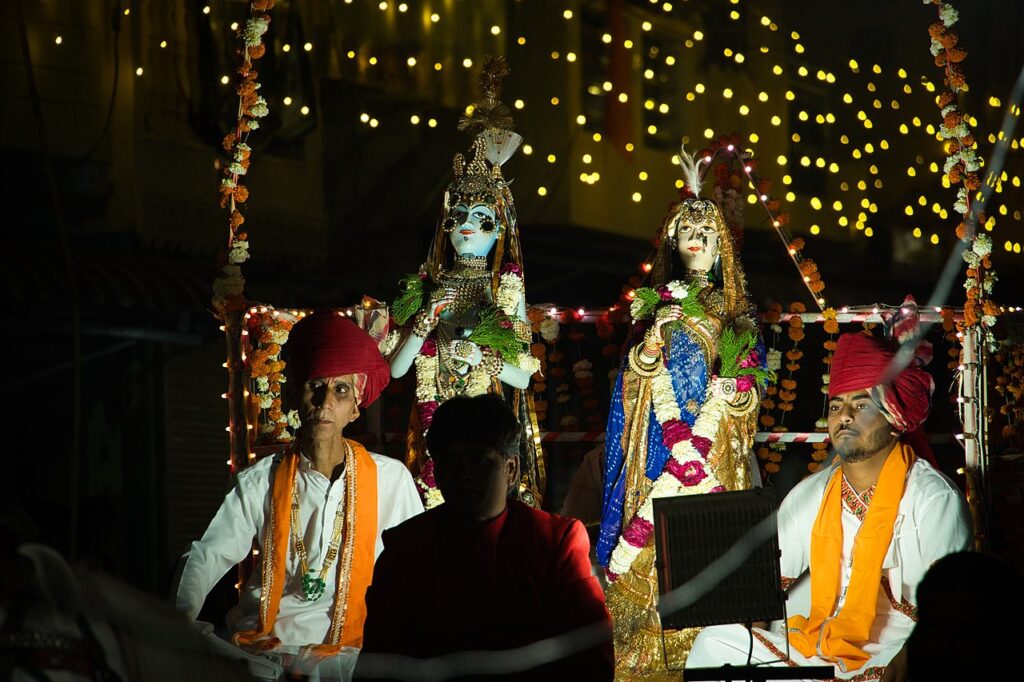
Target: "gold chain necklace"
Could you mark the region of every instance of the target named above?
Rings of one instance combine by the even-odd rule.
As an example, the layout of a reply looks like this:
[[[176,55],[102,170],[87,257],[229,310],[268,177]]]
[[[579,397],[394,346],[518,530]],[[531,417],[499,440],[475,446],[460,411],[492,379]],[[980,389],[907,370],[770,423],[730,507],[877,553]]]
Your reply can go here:
[[[291,523],[291,533],[293,546],[300,561],[303,594],[305,601],[315,601],[323,595],[326,589],[326,577],[337,556],[344,530],[346,508],[352,504],[351,491],[346,490],[346,497],[342,504],[338,505],[334,521],[331,539],[319,573],[308,568],[306,549],[299,529],[300,511],[296,477],[292,490]],[[347,440],[344,440],[345,450],[345,472],[347,488],[351,488],[354,481],[354,453]],[[347,548],[345,554],[350,554]],[[349,563],[352,557],[347,557]]]

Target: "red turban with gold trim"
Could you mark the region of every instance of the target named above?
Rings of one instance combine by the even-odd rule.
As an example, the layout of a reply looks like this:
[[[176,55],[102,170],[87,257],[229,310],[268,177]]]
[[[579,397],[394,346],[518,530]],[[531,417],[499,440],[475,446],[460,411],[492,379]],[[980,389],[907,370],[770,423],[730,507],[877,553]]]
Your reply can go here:
[[[389,382],[390,370],[373,339],[362,329],[349,319],[329,310],[324,310],[305,317],[295,324],[284,347],[289,378],[299,384],[315,378],[333,377],[350,374],[364,374],[366,379],[360,398],[360,406],[365,408],[376,400]]]

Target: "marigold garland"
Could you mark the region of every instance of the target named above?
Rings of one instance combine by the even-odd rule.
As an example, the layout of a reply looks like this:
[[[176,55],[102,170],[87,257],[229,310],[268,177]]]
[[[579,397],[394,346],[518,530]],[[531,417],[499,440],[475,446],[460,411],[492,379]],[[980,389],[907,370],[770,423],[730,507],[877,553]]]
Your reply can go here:
[[[266,443],[280,443],[291,442],[300,425],[298,413],[294,410],[284,413],[282,402],[282,384],[287,380],[283,372],[286,363],[280,357],[282,347],[287,341],[291,329],[299,316],[265,307],[249,310],[246,316],[246,329],[243,335],[249,340],[249,348],[246,357],[250,381],[250,403],[253,412],[261,413],[261,418],[253,420],[260,424],[257,442]]]
[[[986,297],[992,294],[997,277],[990,259],[992,240],[987,234],[978,232],[977,226],[985,223],[985,216],[979,213],[976,224],[968,223],[973,195],[981,186],[979,174],[981,162],[976,153],[977,145],[970,128],[970,119],[958,107],[956,95],[968,89],[962,66],[968,52],[959,44],[959,35],[951,29],[959,18],[958,12],[950,3],[939,0],[924,0],[924,4],[935,4],[939,20],[931,24],[928,30],[931,40],[931,49],[936,66],[944,70],[944,82],[948,89],[936,98],[942,118],[939,135],[946,140],[947,155],[943,170],[951,186],[959,185],[954,210],[962,216],[955,232],[957,237],[969,245],[962,255],[967,267],[965,284],[966,294],[963,320],[959,326],[960,332],[980,327],[985,342],[991,349],[995,348],[995,339],[992,331],[999,313],[998,307]]]
[[[785,432],[789,430],[784,424],[786,414],[794,409],[797,385],[795,374],[801,367],[800,362],[804,354],[799,348],[799,344],[805,337],[804,326],[800,314],[806,312],[806,306],[799,302],[794,302],[789,305],[790,318],[787,323],[786,333],[793,345],[785,354],[786,363],[782,365],[780,357],[778,364],[787,370],[786,376],[780,379],[778,386],[769,386],[766,390],[766,396],[762,400],[763,411],[759,418],[760,425],[774,432]],[[780,463],[787,448],[785,443],[773,443],[758,448],[756,455],[763,461],[763,471],[765,475],[776,473],[780,470]],[[764,319],[773,332],[773,347],[777,341],[782,329],[780,325],[782,309],[781,305],[773,303],[769,307]],[[769,361],[774,353],[781,353],[773,348],[769,352]],[[771,415],[772,409],[778,411],[778,417]]]
[[[828,389],[830,381],[830,373],[833,354],[837,346],[835,336],[839,331],[837,312],[832,308],[826,308],[822,314],[824,319],[823,328],[828,335],[823,343],[824,353],[822,360],[826,370],[822,376],[822,391],[824,395],[822,415],[815,423],[815,431],[820,433],[827,432],[827,421]],[[807,466],[809,473],[814,473],[819,470],[823,461],[828,457],[830,444],[826,442],[816,442],[812,444],[811,461]]]
[[[1024,418],[1024,405],[1021,400],[1024,393],[1024,344],[1007,342],[993,357],[1000,371],[995,381],[994,390],[1000,397],[1002,403],[999,407],[995,423],[1001,423],[998,433],[1005,447],[1019,445],[1020,431],[1018,427]]]
[[[223,175],[219,189],[221,207],[229,209],[228,232],[221,269],[213,284],[212,304],[218,317],[225,320],[229,312],[239,312],[247,306],[244,294],[245,281],[240,267],[249,257],[249,246],[247,234],[239,229],[246,221],[240,209],[249,197],[248,189],[241,183],[250,168],[252,150],[246,143],[249,133],[259,127],[259,119],[265,117],[269,112],[266,100],[257,94],[261,86],[257,80],[258,74],[252,64],[266,53],[261,39],[268,29],[271,20],[268,13],[274,5],[274,0],[253,0],[250,4],[250,16],[243,27],[235,32],[240,42],[239,53],[243,60],[237,71],[238,77],[235,92],[240,97],[235,129],[223,139],[222,146],[232,159],[226,164],[218,163]]]

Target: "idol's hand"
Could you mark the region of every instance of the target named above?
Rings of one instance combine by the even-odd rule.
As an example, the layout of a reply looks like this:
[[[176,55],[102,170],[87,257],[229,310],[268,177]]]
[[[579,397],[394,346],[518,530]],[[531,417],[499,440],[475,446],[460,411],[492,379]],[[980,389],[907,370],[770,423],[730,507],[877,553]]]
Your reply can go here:
[[[445,287],[446,288],[435,290],[431,295],[425,313],[431,321],[435,322],[443,310],[450,304],[456,300],[457,294],[453,288]]]
[[[735,404],[739,399],[740,393],[737,389],[737,383],[735,378],[726,378],[715,376],[711,382],[711,389],[712,395],[723,398],[731,404]]]
[[[452,359],[465,363],[470,367],[476,367],[483,359],[483,354],[480,348],[476,343],[466,340],[454,340],[450,342],[449,353]]]
[[[664,337],[662,327],[666,324],[680,320],[683,315],[681,306],[677,305],[671,305],[660,308],[656,315],[653,329],[660,341],[664,342]]]

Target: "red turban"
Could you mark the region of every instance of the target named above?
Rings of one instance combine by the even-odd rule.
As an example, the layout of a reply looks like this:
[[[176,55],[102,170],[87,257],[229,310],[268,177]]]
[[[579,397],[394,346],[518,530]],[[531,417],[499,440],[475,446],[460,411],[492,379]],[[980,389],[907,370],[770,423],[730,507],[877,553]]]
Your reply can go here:
[[[333,311],[318,311],[296,323],[290,333],[285,349],[290,379],[300,383],[316,378],[333,377],[350,374],[364,374],[366,378],[365,387],[361,395],[360,407],[366,407],[374,402],[387,385],[390,378],[390,370],[373,339],[352,321]]]
[[[921,354],[913,359],[910,364],[883,386],[881,382],[898,350],[896,344],[864,333],[849,333],[839,337],[832,363],[828,394],[830,398],[848,392],[869,389],[889,421],[899,432],[916,432],[927,418],[934,388],[934,379],[922,367],[924,363]]]

